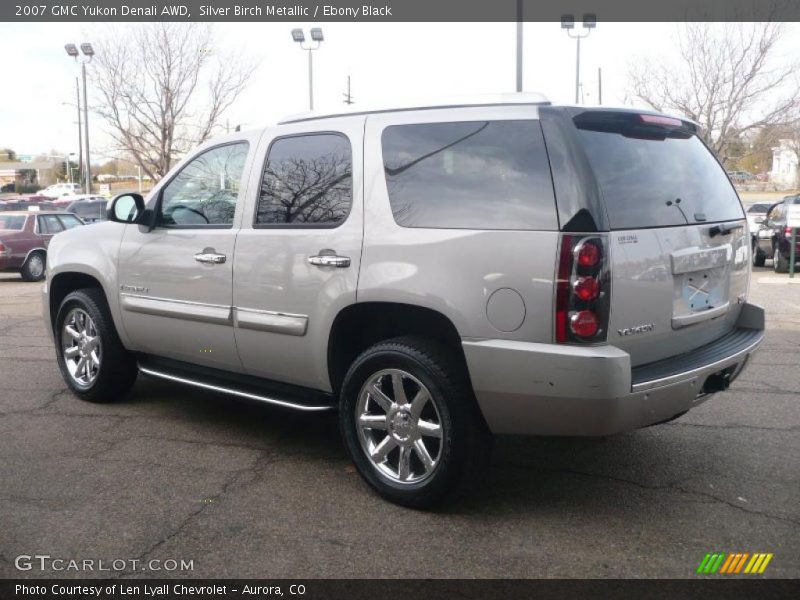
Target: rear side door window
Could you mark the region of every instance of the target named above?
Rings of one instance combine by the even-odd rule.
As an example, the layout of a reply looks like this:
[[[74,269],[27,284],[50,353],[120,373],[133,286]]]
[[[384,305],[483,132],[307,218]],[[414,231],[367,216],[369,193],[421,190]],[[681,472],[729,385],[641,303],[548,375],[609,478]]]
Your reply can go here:
[[[393,125],[384,129],[382,136],[383,163],[388,194],[395,221],[405,227],[512,230],[556,230],[558,226],[551,175],[540,123],[535,120],[496,120]]]
[[[78,226],[82,225],[81,221],[73,215],[68,214],[59,215],[61,222],[65,229],[71,229]]]
[[[348,217],[353,200],[352,151],[348,137],[335,133],[317,133],[280,138],[274,141],[270,147],[264,169],[255,218],[255,227],[312,227],[323,228],[336,227]]]
[[[161,227],[232,227],[245,163],[250,145],[246,142],[237,142],[207,150],[192,160],[163,188],[156,224]]]
[[[52,235],[64,230],[63,226],[57,215],[43,215],[38,218],[40,233]]]

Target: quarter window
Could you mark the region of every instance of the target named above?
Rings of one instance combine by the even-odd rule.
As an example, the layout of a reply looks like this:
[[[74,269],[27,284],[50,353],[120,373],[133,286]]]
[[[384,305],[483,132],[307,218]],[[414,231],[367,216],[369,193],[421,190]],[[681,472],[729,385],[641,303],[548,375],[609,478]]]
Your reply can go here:
[[[438,228],[556,230],[558,226],[552,182],[541,127],[535,119],[514,121],[479,121],[399,125],[386,127],[382,136],[383,161],[389,199],[395,220],[400,226]]]
[[[352,202],[352,155],[349,140],[342,134],[313,134],[278,139],[271,145],[263,174],[256,217],[256,225],[269,226],[288,225],[292,226],[333,227],[344,221],[349,213]]]
[[[240,142],[210,149],[192,160],[180,172],[163,190],[161,205],[158,217],[158,225],[166,227],[178,226],[191,227],[216,226],[228,226],[232,225],[240,188],[244,166],[249,146],[248,142]]]
[[[81,221],[73,215],[65,214],[62,215],[58,215],[65,229],[70,229],[82,225]]]

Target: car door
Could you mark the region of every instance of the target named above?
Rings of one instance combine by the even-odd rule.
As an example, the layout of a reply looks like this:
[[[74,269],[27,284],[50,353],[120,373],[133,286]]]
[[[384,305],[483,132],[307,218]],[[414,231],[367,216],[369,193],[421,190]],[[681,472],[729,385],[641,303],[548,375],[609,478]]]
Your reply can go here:
[[[280,132],[267,132],[262,141],[261,164],[254,166],[250,185],[256,190],[236,242],[233,297],[236,342],[246,373],[260,377],[327,391],[330,387],[327,366],[328,337],[331,325],[340,309],[355,302],[363,233],[362,196],[362,140],[364,117],[353,116],[329,121],[321,128],[313,123],[281,126]]]
[[[250,154],[259,136],[244,136],[240,139],[205,148],[186,161],[151,197],[147,205],[155,211],[155,228],[127,224],[121,244],[118,263],[118,280],[123,323],[134,350],[195,364],[235,371],[242,370],[235,347],[231,315],[231,295],[234,242],[241,218],[241,204],[246,190],[244,184],[251,160]]]
[[[43,247],[47,248],[52,237],[56,234],[64,230],[64,227],[57,215],[50,214],[46,215],[37,215],[37,227],[36,231]]]

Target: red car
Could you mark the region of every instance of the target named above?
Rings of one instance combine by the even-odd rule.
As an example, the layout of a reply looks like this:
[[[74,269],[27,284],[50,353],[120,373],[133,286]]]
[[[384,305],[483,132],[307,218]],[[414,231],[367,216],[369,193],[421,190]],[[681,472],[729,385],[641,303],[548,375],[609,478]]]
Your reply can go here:
[[[72,213],[49,211],[8,211],[0,213],[0,271],[10,271],[19,272],[25,281],[37,281],[44,278],[47,247],[52,237],[58,232],[85,224]]]

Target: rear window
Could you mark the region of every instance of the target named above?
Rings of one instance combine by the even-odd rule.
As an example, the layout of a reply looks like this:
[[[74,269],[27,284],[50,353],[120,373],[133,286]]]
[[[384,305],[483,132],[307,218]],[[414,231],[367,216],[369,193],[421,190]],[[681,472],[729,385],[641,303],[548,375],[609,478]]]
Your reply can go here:
[[[536,120],[514,121],[477,121],[399,125],[386,127],[382,136],[383,161],[389,199],[395,220],[402,227],[415,227],[469,229],[500,229],[553,230],[558,228],[552,184],[541,128]]]
[[[635,137],[613,132],[578,129],[578,137],[586,153],[604,200],[612,229],[630,229],[734,220],[744,218],[740,202],[725,172],[697,135],[669,134],[663,136]]]
[[[22,230],[25,223],[26,217],[21,215],[8,215],[4,216],[0,213],[0,230]]]

